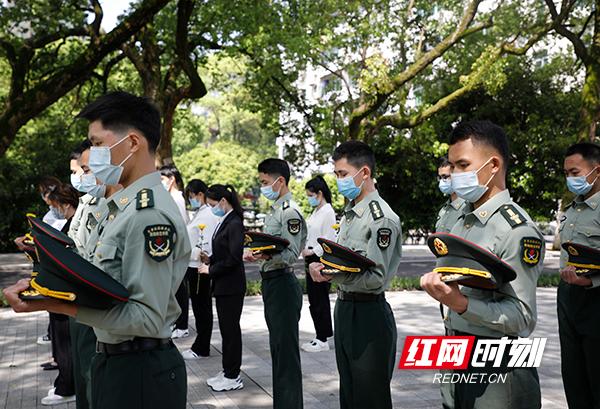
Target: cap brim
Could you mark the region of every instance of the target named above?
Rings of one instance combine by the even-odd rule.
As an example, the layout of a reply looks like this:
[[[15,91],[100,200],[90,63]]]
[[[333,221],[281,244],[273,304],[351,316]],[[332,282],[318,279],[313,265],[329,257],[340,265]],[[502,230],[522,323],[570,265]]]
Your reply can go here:
[[[460,281],[459,284],[469,287],[478,289],[491,290],[497,290],[499,287],[491,281],[487,279],[479,277],[467,275],[453,274],[446,274],[440,273],[441,277],[439,278],[444,282]]]

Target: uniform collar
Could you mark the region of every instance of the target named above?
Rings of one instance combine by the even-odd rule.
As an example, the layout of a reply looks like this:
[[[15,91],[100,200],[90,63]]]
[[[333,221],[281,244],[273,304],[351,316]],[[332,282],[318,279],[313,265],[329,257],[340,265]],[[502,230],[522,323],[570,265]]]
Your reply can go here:
[[[453,201],[452,202],[450,197],[448,200],[448,205],[452,207],[456,210],[457,210],[464,204],[465,200],[459,197],[458,197]]]
[[[355,200],[353,200],[346,206],[345,211],[347,213],[354,212],[358,217],[362,217],[365,211],[369,209],[369,203],[374,200],[380,199],[379,193],[376,189],[375,191],[371,193],[364,198],[357,204],[353,204]]]
[[[276,210],[282,207],[284,201],[289,201],[293,200],[293,196],[291,192],[288,192],[271,204],[271,208],[275,210]]]
[[[575,198],[574,202],[578,204],[584,203],[591,208],[595,210],[598,205],[600,202],[600,191],[593,195],[588,198],[587,200],[583,200],[583,195],[580,195]]]
[[[145,188],[150,188],[161,184],[160,172],[156,171],[140,178],[127,187],[115,193],[107,199],[110,206],[118,208],[121,212],[131,203],[136,200],[137,194],[139,191]]]
[[[474,210],[472,202],[467,205],[464,212],[465,216],[471,214],[475,216],[481,223],[485,225],[492,215],[504,204],[510,200],[510,195],[509,190],[505,189],[491,198],[483,204],[478,208]]]

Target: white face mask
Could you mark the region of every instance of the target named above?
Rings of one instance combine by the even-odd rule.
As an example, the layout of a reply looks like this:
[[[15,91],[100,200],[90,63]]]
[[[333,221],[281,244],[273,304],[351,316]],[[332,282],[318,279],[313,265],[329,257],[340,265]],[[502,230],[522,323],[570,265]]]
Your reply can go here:
[[[83,174],[81,177],[82,183],[82,190],[95,197],[100,198],[105,197],[106,189],[106,185],[99,185],[97,184],[95,175],[92,173],[87,174]]]
[[[487,185],[490,183],[495,174],[493,174],[485,185],[479,185],[479,181],[477,175],[480,170],[490,162],[492,158],[489,158],[477,171],[473,171],[454,173],[451,174],[452,187],[454,188],[454,192],[461,198],[472,203],[477,202],[488,189]]]
[[[97,179],[106,185],[114,186],[119,184],[123,169],[122,165],[131,157],[132,153],[131,153],[117,166],[111,164],[111,155],[110,150],[114,147],[122,142],[129,137],[129,135],[109,147],[90,147],[89,167]]]

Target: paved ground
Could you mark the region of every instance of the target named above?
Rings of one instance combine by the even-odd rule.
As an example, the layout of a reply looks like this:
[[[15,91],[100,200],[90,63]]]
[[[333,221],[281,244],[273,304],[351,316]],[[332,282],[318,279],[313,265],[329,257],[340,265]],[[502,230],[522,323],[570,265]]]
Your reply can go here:
[[[187,362],[188,376],[188,408],[268,408],[272,406],[271,362],[268,345],[268,335],[263,313],[263,305],[260,297],[246,297],[242,319],[243,342],[244,346],[243,355],[242,377],[245,387],[240,391],[215,393],[205,384],[205,380],[221,370],[221,343],[216,314],[212,340],[211,358]],[[36,338],[46,333],[47,313],[15,314],[11,309],[0,309],[0,408],[10,409],[27,408],[41,408],[40,400],[52,386],[56,374],[52,371],[43,371],[39,365],[47,361],[50,354],[50,347],[36,345]],[[566,408],[560,373],[559,346],[555,306],[556,288],[538,288],[537,293],[539,318],[537,328],[532,337],[548,337],[539,372],[541,382],[544,408]],[[442,335],[442,327],[437,304],[422,291],[388,293],[387,298],[394,311],[398,332],[397,366],[406,335]],[[332,340],[330,340],[331,351],[310,354],[301,352],[304,386],[304,408],[309,409],[339,408],[338,395],[338,379]],[[436,371],[424,370],[395,370],[392,382],[394,408],[440,408],[439,385],[432,383]],[[300,343],[312,340],[314,331],[305,295],[300,323]],[[193,341],[190,337],[175,341],[181,350],[188,349]],[[63,408],[75,409],[75,404],[66,404]],[[331,300],[333,306],[336,298],[332,293]],[[194,325],[193,314],[189,324]]]
[[[268,336],[261,297],[246,297],[241,321],[244,346],[242,376],[245,387],[240,391],[216,393],[204,381],[221,370],[221,340],[215,313],[211,358],[188,362],[188,408],[268,408],[272,406],[271,362],[268,344]],[[52,386],[56,375],[54,371],[43,371],[39,365],[47,361],[50,355],[50,347],[36,345],[37,337],[45,334],[48,320],[46,312],[18,315],[9,309],[0,309],[0,409],[41,408],[40,400]],[[560,372],[559,346],[555,306],[556,288],[538,288],[538,325],[532,337],[547,337],[548,341],[539,371],[544,408],[566,408]],[[437,304],[423,292],[388,292],[387,298],[394,311],[398,332],[396,368],[406,335],[443,335],[443,330]],[[304,384],[304,407],[308,409],[339,408],[338,379],[334,353],[334,344],[332,338],[329,342],[332,350],[314,354],[301,352]],[[436,371],[422,370],[395,370],[392,382],[394,408],[440,408],[439,385],[432,383]],[[435,260],[425,245],[412,245],[403,247],[403,260],[397,276],[417,277],[433,268]],[[29,276],[30,264],[23,254],[0,254],[0,287],[12,284],[19,278]],[[314,330],[305,295],[300,323],[300,343],[309,342],[314,336]],[[544,266],[544,272],[552,273],[558,270],[558,252],[548,252]],[[175,341],[181,351],[189,348],[194,340],[190,337]],[[255,266],[247,265],[248,279],[257,280],[259,276]],[[302,261],[296,264],[296,275],[303,277]],[[194,326],[194,315],[190,313],[190,326]],[[75,404],[66,404],[63,408],[75,409]],[[331,299],[332,307],[336,298],[333,293]]]

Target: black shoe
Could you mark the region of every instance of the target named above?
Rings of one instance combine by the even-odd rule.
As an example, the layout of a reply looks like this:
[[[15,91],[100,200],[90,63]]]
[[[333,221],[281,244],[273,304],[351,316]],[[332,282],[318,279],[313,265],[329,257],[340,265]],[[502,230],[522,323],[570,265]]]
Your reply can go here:
[[[50,365],[44,366],[43,365],[43,370],[57,370],[58,368],[58,364],[51,364],[47,363]]]

